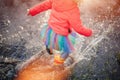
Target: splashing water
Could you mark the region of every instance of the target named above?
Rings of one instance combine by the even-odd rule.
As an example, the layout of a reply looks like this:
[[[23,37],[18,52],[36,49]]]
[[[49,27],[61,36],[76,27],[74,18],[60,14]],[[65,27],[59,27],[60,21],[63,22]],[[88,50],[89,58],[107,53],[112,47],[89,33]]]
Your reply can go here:
[[[107,37],[106,35],[112,30],[113,30],[112,26],[111,28],[109,28],[102,33],[102,34],[95,38],[90,41],[89,44],[87,44],[86,48],[83,49],[81,53],[81,50],[77,50],[76,54],[77,53],[76,59],[78,59],[70,66],[72,67],[76,66],[74,65],[80,62],[79,61],[82,59],[85,59],[84,55],[89,55],[90,56],[94,55],[95,57],[95,54],[89,54],[89,51],[93,49],[92,48],[96,46],[96,44],[97,46],[99,42],[100,43],[104,38],[108,38]],[[79,47],[79,46],[78,45],[78,47]],[[88,58],[87,57],[87,59],[88,59]]]

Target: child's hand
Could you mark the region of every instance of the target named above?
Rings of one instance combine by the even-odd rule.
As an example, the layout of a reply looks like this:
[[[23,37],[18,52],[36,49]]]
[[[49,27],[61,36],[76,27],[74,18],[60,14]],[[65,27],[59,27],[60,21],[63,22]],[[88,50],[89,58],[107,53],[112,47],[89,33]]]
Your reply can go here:
[[[30,16],[29,9],[27,9],[27,15]]]

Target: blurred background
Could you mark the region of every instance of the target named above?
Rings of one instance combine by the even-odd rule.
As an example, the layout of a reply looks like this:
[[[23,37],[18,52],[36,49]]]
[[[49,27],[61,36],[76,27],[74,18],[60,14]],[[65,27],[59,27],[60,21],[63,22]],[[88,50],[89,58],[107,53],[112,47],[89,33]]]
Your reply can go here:
[[[75,55],[77,64],[78,65],[74,67],[72,74],[69,79],[70,80],[120,80],[120,28],[120,0],[82,0],[80,5],[79,6],[81,13],[81,19],[84,25],[88,27],[93,29],[95,32],[92,37],[88,38],[81,36],[80,34],[78,38],[77,38],[75,47],[76,47]],[[40,3],[45,0],[0,0],[0,80],[13,80],[16,75],[17,77],[17,71],[16,66],[22,62],[24,62],[37,53],[43,49],[43,44],[40,39],[40,30],[42,26],[46,23],[49,17],[50,10],[41,13],[33,17],[29,16],[27,16],[27,10],[36,4]]]

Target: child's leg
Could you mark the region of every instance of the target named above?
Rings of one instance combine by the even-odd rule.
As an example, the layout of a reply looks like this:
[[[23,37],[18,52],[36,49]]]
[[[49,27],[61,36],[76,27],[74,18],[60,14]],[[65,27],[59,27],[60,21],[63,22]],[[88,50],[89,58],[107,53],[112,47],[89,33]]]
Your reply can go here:
[[[62,53],[61,56],[61,58],[66,59],[69,55],[69,53]]]
[[[46,46],[46,50],[50,55],[54,54],[52,52],[48,47],[49,46]]]
[[[69,55],[68,53],[63,53],[60,55],[61,54],[56,54],[54,57],[54,64],[57,65],[64,64],[64,62]]]

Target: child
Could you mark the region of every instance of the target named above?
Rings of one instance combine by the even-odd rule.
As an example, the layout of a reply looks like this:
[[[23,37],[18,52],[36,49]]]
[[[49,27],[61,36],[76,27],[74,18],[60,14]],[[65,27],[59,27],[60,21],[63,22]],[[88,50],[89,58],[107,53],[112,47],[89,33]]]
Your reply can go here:
[[[48,51],[51,55],[55,49],[56,50],[60,51],[59,55],[55,55],[54,58],[54,64],[60,65],[65,63],[64,62],[69,55],[74,49],[73,47],[75,38],[75,33],[72,32],[75,31],[78,33],[87,37],[91,36],[92,32],[92,30],[87,28],[83,26],[81,21],[80,18],[80,12],[78,7],[77,6],[77,1],[73,0],[45,0],[45,1],[35,6],[29,10],[28,14],[32,16],[34,16],[39,13],[49,9],[51,9],[51,12],[50,17],[48,21],[48,24],[42,29],[41,34],[42,32],[42,37],[44,41],[46,48],[47,52]]]

